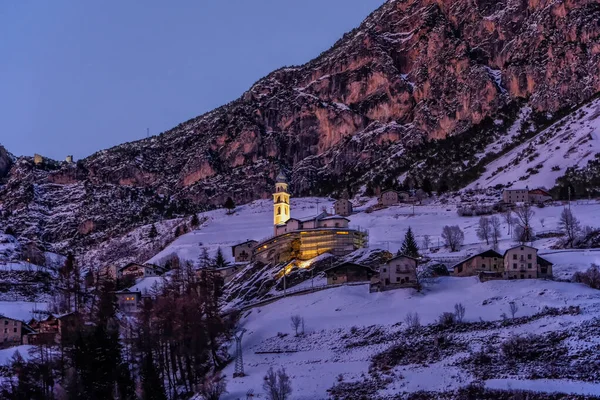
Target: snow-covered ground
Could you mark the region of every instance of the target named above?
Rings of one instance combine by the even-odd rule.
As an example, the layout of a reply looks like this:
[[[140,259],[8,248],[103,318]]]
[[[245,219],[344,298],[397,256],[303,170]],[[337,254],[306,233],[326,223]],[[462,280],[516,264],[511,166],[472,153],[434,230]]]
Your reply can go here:
[[[462,303],[466,309],[465,321],[489,321],[500,320],[503,313],[509,314],[509,302],[515,302],[519,306],[518,316],[534,315],[547,307],[581,306],[582,314],[557,317],[544,317],[531,323],[495,331],[503,339],[522,332],[545,332],[577,325],[583,321],[595,317],[600,309],[600,292],[578,284],[537,280],[479,282],[476,277],[462,278],[447,277],[439,279],[422,293],[407,289],[378,293],[369,293],[368,285],[341,287],[301,296],[287,298],[250,311],[241,320],[241,327],[247,329],[243,341],[246,378],[233,378],[234,364],[229,365],[224,372],[227,376],[229,393],[224,399],[243,398],[248,390],[253,389],[255,393],[262,393],[262,380],[269,367],[285,367],[291,377],[295,391],[293,400],[328,398],[326,390],[334,385],[341,373],[344,381],[361,380],[362,374],[367,377],[372,356],[393,344],[387,343],[353,347],[349,347],[344,344],[360,337],[352,332],[375,325],[386,331],[397,332],[407,313],[418,312],[423,324],[432,324],[442,312],[453,311],[454,303]],[[413,365],[397,368],[397,379],[386,389],[387,393],[422,390],[449,390],[465,384],[474,379],[468,373],[452,366],[447,360],[429,365]],[[296,338],[290,323],[291,315],[299,315],[305,318],[306,336]],[[586,383],[584,392],[600,394],[600,384]],[[552,385],[553,389],[578,392],[577,386],[571,385]],[[490,387],[510,384],[507,380],[489,382]],[[520,386],[538,389],[540,385],[536,382],[530,385],[524,383]],[[473,346],[480,346],[486,339],[473,339]]]
[[[476,232],[479,217],[462,217],[457,214],[455,205],[430,204],[421,206],[398,205],[368,213],[364,211],[366,207],[357,207],[358,212],[349,217],[351,226],[369,230],[369,247],[373,249],[378,248],[396,252],[400,247],[408,227],[411,227],[420,246],[425,235],[430,236],[431,246],[442,245],[441,232],[444,225],[458,225],[465,233],[465,244],[459,253],[448,253],[447,249],[442,248],[434,255],[441,257],[447,256],[458,257],[484,250],[490,247],[478,240]],[[225,210],[216,210],[200,214],[208,219],[200,229],[193,231],[178,238],[148,262],[156,263],[174,253],[184,260],[197,261],[202,247],[206,247],[213,256],[220,247],[228,261],[233,261],[231,246],[249,239],[260,240],[272,234],[273,215],[272,202],[264,199],[237,208],[235,215],[226,215]],[[600,252],[588,251],[571,252],[567,255],[548,249],[557,239],[540,239],[532,244],[540,249],[540,253],[556,264],[554,270],[558,277],[567,278],[575,271],[587,269],[593,262],[600,264]],[[533,208],[535,214],[531,223],[535,232],[557,231],[561,211],[565,205],[557,205],[540,208]],[[332,203],[331,199],[315,198],[291,198],[291,215],[300,218],[314,215],[324,206],[331,209]],[[580,203],[572,202],[571,208],[575,216],[585,225],[600,227],[600,203],[584,201]],[[502,218],[502,236],[499,245],[501,251],[516,245],[515,241],[507,235],[508,227]]]
[[[472,189],[491,187],[500,184],[516,188],[528,186],[531,188],[540,187],[552,188],[557,178],[564,175],[566,168],[573,166],[584,166],[600,152],[600,99],[596,99],[586,106],[558,121],[526,142],[518,146],[499,158],[486,165],[486,171],[482,176],[467,187]],[[494,147],[493,151],[501,150]]]
[[[19,320],[27,322],[37,315],[38,312],[47,310],[48,306],[48,303],[42,302],[11,301],[10,301],[0,301],[0,315]]]

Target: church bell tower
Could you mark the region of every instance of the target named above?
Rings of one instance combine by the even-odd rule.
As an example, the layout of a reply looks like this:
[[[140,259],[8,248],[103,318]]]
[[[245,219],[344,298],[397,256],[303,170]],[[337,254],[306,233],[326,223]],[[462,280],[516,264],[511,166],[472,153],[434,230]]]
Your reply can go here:
[[[276,179],[274,198],[274,225],[278,225],[287,222],[290,218],[290,195],[288,192],[288,187],[287,178],[281,170]]]

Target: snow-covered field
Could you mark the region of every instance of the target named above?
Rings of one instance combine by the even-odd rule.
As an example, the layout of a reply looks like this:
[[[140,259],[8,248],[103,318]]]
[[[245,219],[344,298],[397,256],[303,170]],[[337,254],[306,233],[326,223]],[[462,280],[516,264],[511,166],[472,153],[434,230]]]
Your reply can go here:
[[[551,317],[544,317],[527,324],[488,332],[499,335],[500,340],[524,332],[543,332],[568,329],[596,316],[600,308],[600,292],[578,284],[537,280],[479,282],[476,277],[462,278],[441,278],[422,293],[407,289],[378,293],[369,293],[368,285],[342,287],[306,295],[287,298],[250,311],[241,319],[241,326],[247,330],[243,341],[246,378],[233,378],[234,364],[229,365],[224,372],[227,376],[229,393],[224,399],[243,398],[248,390],[253,389],[255,393],[262,393],[262,379],[269,367],[285,367],[292,379],[295,391],[293,400],[328,398],[326,391],[336,383],[340,374],[344,381],[356,381],[367,375],[372,356],[394,343],[384,343],[348,348],[347,343],[361,338],[351,332],[376,325],[390,334],[401,329],[406,313],[418,311],[423,324],[432,324],[442,312],[453,311],[453,304],[461,302],[466,308],[465,321],[498,321],[502,313],[509,314],[509,302],[514,302],[520,307],[517,316],[533,315],[547,307],[582,306],[582,315]],[[385,392],[389,394],[405,391],[428,390],[449,390],[465,384],[474,379],[466,372],[453,366],[452,359],[426,365],[411,365],[395,369],[397,377]],[[565,386],[550,385],[545,388],[537,382],[530,385],[524,383],[520,386],[546,391],[550,388],[578,392],[584,389],[573,382]],[[295,337],[290,322],[291,315],[299,315],[305,318],[306,334],[302,337]],[[585,393],[600,394],[600,384],[586,383]],[[473,334],[472,348],[480,347],[487,339]],[[489,382],[490,387],[507,386],[511,380]]]
[[[490,248],[485,243],[481,243],[476,233],[479,217],[461,217],[457,214],[455,205],[432,204],[420,206],[399,205],[368,213],[361,211],[349,217],[351,226],[360,227],[369,230],[369,248],[378,248],[396,252],[400,247],[408,226],[412,228],[420,246],[425,235],[429,235],[432,247],[442,243],[441,234],[443,225],[457,225],[465,232],[465,244],[459,253],[448,253],[443,247],[434,255],[458,257]],[[234,215],[226,215],[225,210],[216,210],[200,214],[208,219],[200,229],[193,231],[178,238],[149,261],[155,263],[174,253],[184,260],[197,261],[202,247],[206,247],[213,256],[220,246],[226,258],[232,261],[231,246],[249,239],[260,240],[272,234],[272,203],[265,199],[238,207]],[[548,250],[557,239],[540,239],[532,244],[540,249],[540,253],[556,264],[555,273],[562,278],[569,277],[572,272],[586,269],[593,262],[600,264],[600,252],[588,251],[577,251],[566,254]],[[561,211],[565,205],[558,205],[532,209],[535,213],[532,223],[535,232],[557,231]],[[316,215],[323,206],[331,208],[333,200],[320,198],[291,198],[291,215],[300,218]],[[574,214],[585,225],[600,227],[600,203],[592,202],[572,203],[571,207]],[[502,236],[499,245],[501,251],[516,245],[515,241],[507,235],[508,228],[503,221]]]

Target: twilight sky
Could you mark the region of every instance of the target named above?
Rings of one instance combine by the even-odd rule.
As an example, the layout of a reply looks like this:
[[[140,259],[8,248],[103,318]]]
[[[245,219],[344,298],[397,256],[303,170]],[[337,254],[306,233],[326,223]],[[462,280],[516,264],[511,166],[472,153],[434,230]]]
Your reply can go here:
[[[78,159],[108,147],[145,137],[147,127],[152,135],[167,130],[182,122],[237,98],[258,79],[280,66],[303,64],[327,49],[346,32],[357,26],[368,14],[382,4],[384,0],[180,0],[174,2],[162,0],[124,1],[19,0],[0,2],[0,141],[14,155],[32,155],[38,153],[59,160],[71,153]]]

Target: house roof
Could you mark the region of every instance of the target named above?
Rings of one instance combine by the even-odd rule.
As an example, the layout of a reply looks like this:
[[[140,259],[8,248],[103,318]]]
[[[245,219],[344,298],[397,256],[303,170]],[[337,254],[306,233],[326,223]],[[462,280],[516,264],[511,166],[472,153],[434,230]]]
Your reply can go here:
[[[402,254],[400,254],[395,256],[386,262],[386,264],[396,259],[401,258],[406,258],[411,259],[417,261],[419,260],[417,258]]]
[[[334,266],[333,266],[324,270],[325,273],[332,272],[338,269],[345,267],[351,266],[355,266],[366,270],[368,272],[374,274],[378,272],[369,267],[365,266],[364,265],[351,262],[345,262]]]
[[[506,255],[508,251],[518,248],[523,247],[525,247],[533,249],[537,251],[538,249],[531,246],[523,245],[516,245],[518,246],[514,246],[508,249],[504,252],[504,255]]]
[[[459,262],[451,267],[453,269],[471,260],[476,257],[480,256],[483,257],[490,257],[503,258],[503,255],[502,255],[494,250],[490,249],[485,251],[471,256]]]
[[[550,268],[553,264],[547,260],[539,256],[537,256],[537,263],[541,266],[550,266]]]
[[[347,221],[351,221],[347,218],[342,216],[336,215],[332,215],[334,216],[329,216],[321,218],[318,219],[320,220],[324,220],[339,219],[343,219]]]
[[[239,243],[231,247],[235,249],[236,247],[244,245],[250,243],[258,243],[258,241],[254,240],[246,240],[245,242]]]
[[[528,191],[531,194],[540,194],[551,197],[551,194],[545,190],[540,188],[539,188]]]
[[[394,192],[399,193],[396,190],[392,189],[387,189],[383,191],[382,191],[380,195],[384,195],[382,194],[389,192]]]

